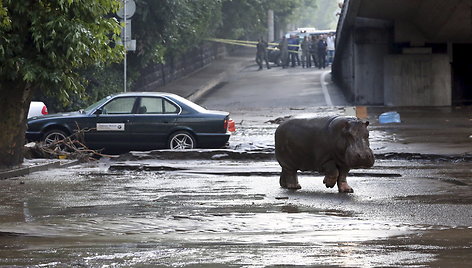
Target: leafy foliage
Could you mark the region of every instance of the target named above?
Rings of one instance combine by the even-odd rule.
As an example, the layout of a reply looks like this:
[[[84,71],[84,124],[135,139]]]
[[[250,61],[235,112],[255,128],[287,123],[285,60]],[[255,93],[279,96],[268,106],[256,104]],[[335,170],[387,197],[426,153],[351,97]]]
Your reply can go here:
[[[153,63],[163,63],[169,58],[177,56],[190,49],[198,46],[208,37],[218,37],[234,39],[245,38],[255,38],[267,32],[267,9],[273,9],[280,22],[285,23],[298,7],[302,7],[309,2],[313,2],[317,0],[136,0],[137,9],[132,19],[132,37],[137,40],[137,49],[135,53],[130,53],[129,66],[137,71]]]
[[[298,7],[299,8],[303,8],[307,2],[315,2],[316,0],[239,0],[225,0],[223,3],[222,13],[223,11],[222,26],[218,33],[222,38],[239,39],[256,39],[261,35],[265,35],[267,31],[267,12],[269,9],[273,10],[278,24],[280,28],[284,28],[291,19]]]
[[[338,17],[337,18],[336,13],[339,9],[338,5],[338,1],[328,0],[319,0],[315,1],[311,0],[306,0],[304,6],[296,9],[294,13],[296,15],[291,18],[291,20],[294,24],[306,27],[314,27],[321,30],[335,29]]]
[[[71,94],[78,97],[83,96],[86,82],[81,72],[90,66],[101,67],[108,63],[120,61],[123,55],[123,47],[112,47],[111,44],[117,39],[120,29],[119,21],[107,15],[116,11],[120,4],[115,0],[36,0],[32,1],[0,0],[0,95],[0,104],[5,114],[0,120],[0,155],[0,167],[12,166],[20,164],[23,158],[23,145],[25,140],[26,120],[28,107],[34,91],[49,92],[62,102],[69,102]]]
[[[107,62],[119,61],[122,57],[122,49],[118,47],[112,48],[109,43],[118,37],[120,29],[119,23],[113,17],[105,17],[111,12],[115,12],[119,6],[119,2],[112,0],[66,0],[48,1],[44,0],[28,1],[2,0],[0,8],[1,19],[0,30],[0,81],[17,81],[21,84],[26,84],[28,88],[47,91],[67,103],[70,92],[80,95],[84,90],[85,81],[78,71],[89,66],[102,66]]]
[[[267,12],[264,6],[265,1],[259,0],[242,0],[236,1],[228,0],[223,3],[223,15],[222,26],[219,32],[219,35],[224,38],[235,39],[243,38],[248,39],[251,35],[265,32],[265,24],[264,20]]]
[[[129,53],[129,61],[131,68],[141,69],[147,66],[151,63],[164,63],[167,58],[178,55],[193,47],[198,46],[206,38],[212,36],[219,24],[221,16],[221,0],[136,0],[137,7],[136,12],[132,19],[132,31],[133,39],[138,40],[136,53]]]
[[[35,95],[35,99],[40,100],[47,104],[49,113],[53,113],[65,111],[76,111],[84,108],[109,95],[123,91],[123,72],[122,65],[114,64],[103,68],[101,67],[92,67],[80,72],[80,76],[84,78],[87,82],[85,86],[85,90],[83,94],[76,94],[70,93],[68,97],[68,102],[63,102],[54,95],[39,91]]]

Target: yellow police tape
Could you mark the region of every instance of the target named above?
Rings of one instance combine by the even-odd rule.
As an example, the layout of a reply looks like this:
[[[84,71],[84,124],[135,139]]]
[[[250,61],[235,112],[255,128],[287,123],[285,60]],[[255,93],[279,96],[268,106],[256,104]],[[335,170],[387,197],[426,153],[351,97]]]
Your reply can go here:
[[[236,45],[248,47],[257,47],[257,45],[258,41],[237,40],[213,38],[209,38],[206,40],[210,41],[228,44],[232,45]],[[268,43],[268,45],[276,46],[274,47],[269,47],[266,49],[273,50],[279,50],[278,47],[279,44],[277,43]],[[290,45],[290,44],[287,46],[292,47],[300,47],[300,45]]]

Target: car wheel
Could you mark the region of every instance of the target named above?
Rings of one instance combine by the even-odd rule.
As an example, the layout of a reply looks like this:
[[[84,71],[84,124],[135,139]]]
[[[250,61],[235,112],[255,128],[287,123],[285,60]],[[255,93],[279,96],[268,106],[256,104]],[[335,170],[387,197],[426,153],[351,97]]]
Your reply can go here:
[[[59,141],[66,139],[67,136],[66,133],[60,130],[51,130],[44,134],[43,139],[44,144],[48,146],[53,144],[57,144],[56,148],[55,146],[54,149],[55,150],[64,151],[66,150],[66,146],[63,144],[59,143]]]
[[[169,139],[169,148],[172,150],[183,150],[192,149],[196,148],[196,142],[193,136],[189,133],[185,131],[180,131],[172,134]]]

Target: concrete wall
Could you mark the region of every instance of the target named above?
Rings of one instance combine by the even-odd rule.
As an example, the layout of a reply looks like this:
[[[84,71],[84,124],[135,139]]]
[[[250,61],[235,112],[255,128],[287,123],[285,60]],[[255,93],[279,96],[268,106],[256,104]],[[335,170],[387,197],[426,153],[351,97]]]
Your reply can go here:
[[[378,105],[383,104],[384,100],[383,91],[384,77],[383,58],[388,53],[389,37],[388,25],[381,21],[370,20],[368,21],[362,20],[357,23],[355,34],[354,61],[354,78],[355,76],[354,86],[355,104],[371,104]]]
[[[353,65],[354,57],[353,47],[354,42],[352,41],[353,33],[347,38],[346,44],[342,50],[336,50],[336,55],[335,53],[336,61],[332,67],[333,76],[333,80],[339,85],[343,92],[346,98],[350,102],[354,102],[354,63]]]
[[[391,106],[451,106],[451,72],[448,55],[438,54],[414,55],[405,55],[400,54],[396,55],[387,55],[384,59],[384,104]]]
[[[354,104],[359,104],[382,105],[384,100],[383,92],[383,79],[384,75],[383,60],[384,56],[388,53],[389,39],[389,30],[390,24],[383,21],[368,19],[356,19],[355,29],[349,33],[349,35],[345,40],[347,45],[340,50],[336,50],[337,61],[333,67],[333,71],[335,82],[342,88],[347,99]]]
[[[339,20],[337,30],[336,53],[333,65],[333,79],[345,92],[347,97],[355,104],[379,104],[405,106],[448,106],[454,104],[472,103],[472,87],[470,51],[472,25],[470,21],[472,13],[472,0],[398,0],[394,1],[390,0],[345,0]],[[460,49],[464,44],[466,49]]]
[[[451,93],[451,69],[448,54],[433,54],[430,47],[406,47],[399,51],[393,49],[394,43],[394,26],[391,22],[373,19],[356,18],[353,31],[351,30],[348,37],[344,39],[346,43],[341,51],[337,49],[338,64],[332,68],[335,81],[343,89],[348,100],[354,104],[359,105],[419,106],[450,106],[452,102]]]

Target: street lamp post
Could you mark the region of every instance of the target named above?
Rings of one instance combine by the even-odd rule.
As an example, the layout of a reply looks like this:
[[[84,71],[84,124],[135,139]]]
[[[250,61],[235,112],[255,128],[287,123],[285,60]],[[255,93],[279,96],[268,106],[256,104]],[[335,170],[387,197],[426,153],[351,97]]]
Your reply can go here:
[[[136,47],[136,40],[131,40],[131,20],[127,19],[132,17],[135,11],[136,7],[134,0],[123,0],[123,6],[117,13],[118,16],[123,19],[122,22],[124,25],[122,29],[122,33],[121,36],[125,51],[124,60],[124,92],[128,91],[127,90],[127,51],[135,51]]]
[[[127,90],[127,49],[126,47],[127,43],[128,40],[126,39],[127,35],[126,36],[127,28],[127,5],[126,0],[124,0],[124,37],[123,41],[125,50],[124,53],[124,92],[128,91]]]

